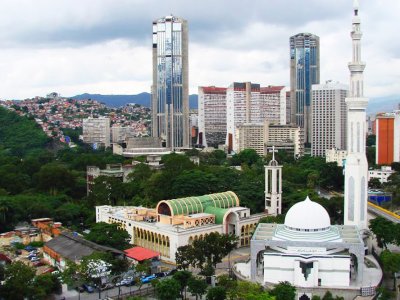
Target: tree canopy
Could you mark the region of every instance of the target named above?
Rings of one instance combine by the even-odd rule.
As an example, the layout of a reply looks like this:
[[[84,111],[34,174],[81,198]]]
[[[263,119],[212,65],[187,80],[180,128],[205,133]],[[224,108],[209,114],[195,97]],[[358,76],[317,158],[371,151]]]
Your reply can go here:
[[[90,230],[90,233],[85,236],[85,238],[92,242],[97,243],[101,245],[111,247],[122,250],[127,249],[130,245],[130,236],[128,232],[120,227],[119,224],[109,224],[104,222],[94,223]]]

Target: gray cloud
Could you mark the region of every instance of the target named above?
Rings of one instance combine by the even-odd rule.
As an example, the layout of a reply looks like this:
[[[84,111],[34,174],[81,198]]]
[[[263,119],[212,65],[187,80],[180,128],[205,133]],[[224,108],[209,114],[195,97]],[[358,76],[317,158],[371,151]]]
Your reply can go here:
[[[79,0],[2,0],[2,8],[0,12],[0,69],[5,71],[0,73],[0,98],[40,96],[54,89],[67,96],[81,92],[128,93],[148,91],[151,83],[151,24],[153,20],[171,13],[189,21],[190,58],[190,80],[191,92],[196,92],[199,85],[227,85],[231,82],[248,80],[265,84],[289,84],[288,40],[291,35],[305,31],[317,34],[321,39],[321,80],[339,80],[346,83],[348,79],[347,63],[351,56],[351,41],[349,35],[351,27],[352,0],[329,1],[325,0],[256,0],[250,1],[234,0]],[[396,39],[397,33],[397,15],[400,8],[400,1],[395,0],[379,1],[361,1],[362,27],[365,33],[363,39],[363,56],[367,63],[366,73],[367,95],[378,96],[400,93],[398,70],[400,66],[400,39]]]

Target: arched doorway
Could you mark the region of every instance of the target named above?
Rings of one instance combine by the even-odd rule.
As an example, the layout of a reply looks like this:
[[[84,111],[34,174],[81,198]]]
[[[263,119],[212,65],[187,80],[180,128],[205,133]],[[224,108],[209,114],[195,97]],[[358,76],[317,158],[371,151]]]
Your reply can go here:
[[[310,297],[305,294],[304,294],[298,298],[300,299],[298,300],[310,300]]]

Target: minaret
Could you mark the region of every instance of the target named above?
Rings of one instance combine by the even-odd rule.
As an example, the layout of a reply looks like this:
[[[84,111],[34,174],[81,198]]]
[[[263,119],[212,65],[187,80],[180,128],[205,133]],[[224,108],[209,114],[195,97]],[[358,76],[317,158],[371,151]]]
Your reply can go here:
[[[282,213],[282,166],[277,164],[279,163],[275,159],[275,150],[274,146],[272,151],[273,155],[272,159],[269,164],[265,166],[265,209],[268,213],[270,215],[276,216]]]
[[[366,125],[366,108],[369,100],[363,96],[363,72],[366,64],[361,61],[361,41],[362,33],[360,27],[360,19],[358,15],[359,9],[358,1],[354,0],[354,11],[351,36],[352,40],[352,60],[348,65],[350,72],[350,92],[349,96],[346,100],[348,114],[347,119],[347,149],[348,153],[345,166],[345,188],[344,211],[344,225],[357,225],[360,230],[367,229],[367,183],[368,165],[365,152],[365,147],[366,143],[365,139],[367,130]]]

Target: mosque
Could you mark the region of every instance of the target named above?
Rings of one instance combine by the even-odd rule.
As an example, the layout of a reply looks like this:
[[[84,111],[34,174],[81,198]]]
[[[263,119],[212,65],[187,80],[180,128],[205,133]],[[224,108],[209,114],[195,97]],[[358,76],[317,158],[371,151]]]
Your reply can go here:
[[[349,64],[350,76],[350,94],[346,100],[348,117],[347,132],[348,154],[346,158],[345,173],[344,208],[344,225],[331,225],[328,213],[320,204],[312,201],[308,198],[292,206],[287,213],[283,224],[260,223],[253,234],[250,245],[251,247],[250,264],[242,264],[242,270],[247,270],[248,279],[259,282],[266,286],[273,285],[286,280],[297,287],[297,299],[302,300],[311,299],[313,295],[321,295],[328,290],[347,299],[352,299],[357,295],[369,296],[375,293],[374,285],[378,284],[382,274],[379,266],[375,261],[375,268],[366,268],[366,248],[363,240],[368,229],[367,212],[367,180],[368,165],[365,154],[366,116],[365,110],[369,100],[363,96],[363,72],[366,64],[361,61],[361,33],[358,1],[354,0],[351,39],[352,37],[352,60]],[[270,170],[279,168],[279,164],[273,159],[266,168],[266,181],[270,182],[270,186],[281,186],[281,174]],[[266,203],[280,214],[281,208],[281,191],[269,191],[266,185]],[[270,179],[267,174],[272,174]]]

